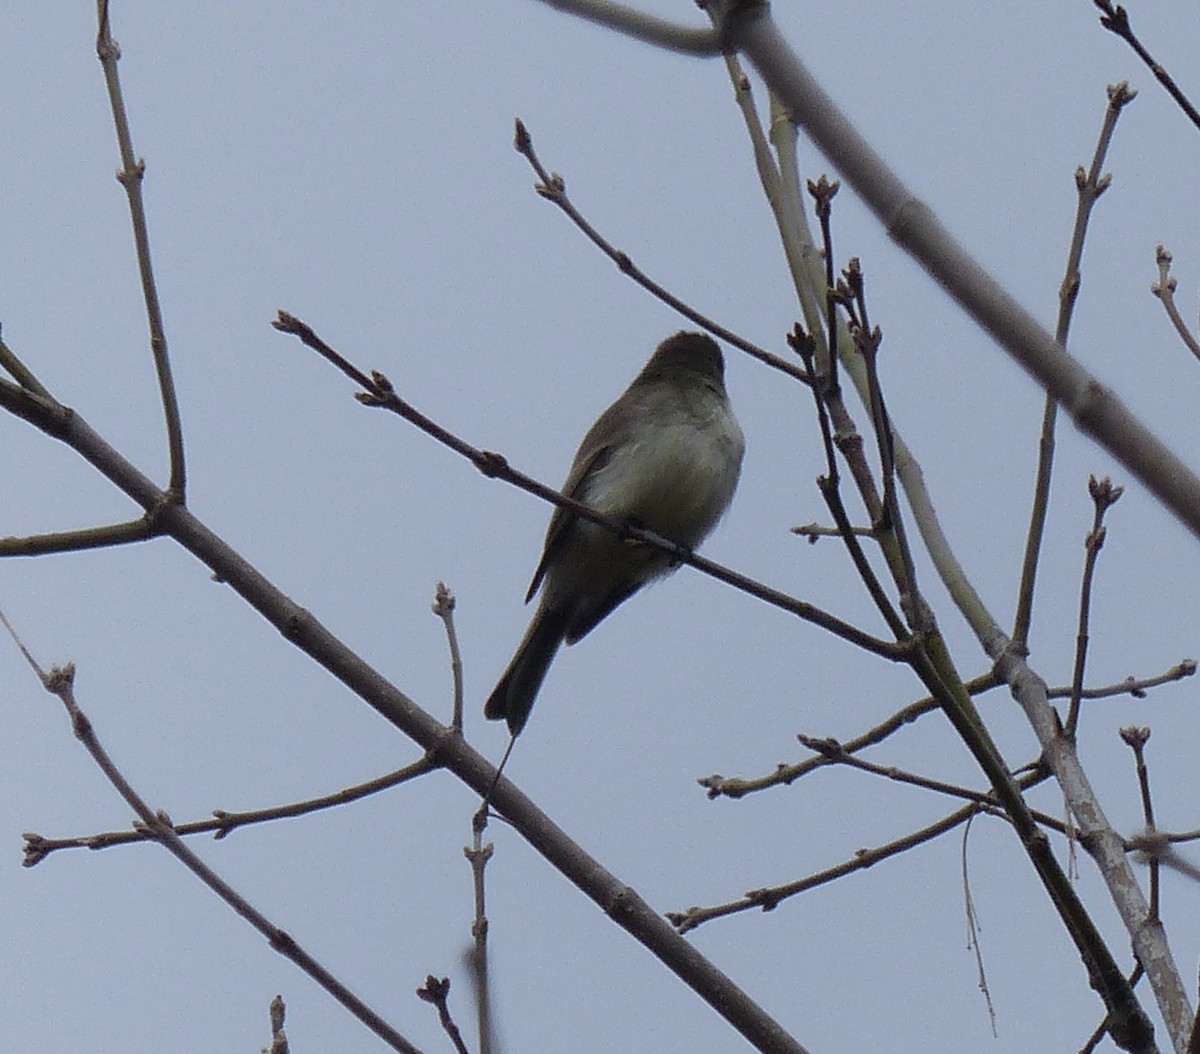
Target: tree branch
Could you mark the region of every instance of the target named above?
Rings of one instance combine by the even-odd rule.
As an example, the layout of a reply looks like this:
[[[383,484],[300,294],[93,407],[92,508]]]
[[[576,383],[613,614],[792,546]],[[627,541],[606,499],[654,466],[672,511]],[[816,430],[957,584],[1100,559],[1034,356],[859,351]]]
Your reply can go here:
[[[337,638],[309,612],[288,597],[189,510],[176,503],[97,434],[80,416],[55,402],[41,399],[10,383],[0,383],[0,404],[68,444],[143,508],[158,508],[161,530],[200,560],[294,645],[329,672],[481,797],[490,791],[492,803],[531,846],[692,989],[760,1051],[770,1054],[805,1054],[805,1049],[726,975],[686,941],[630,887],[583,850],[506,777],[496,781],[496,771],[489,761],[449,728],[444,727]]]

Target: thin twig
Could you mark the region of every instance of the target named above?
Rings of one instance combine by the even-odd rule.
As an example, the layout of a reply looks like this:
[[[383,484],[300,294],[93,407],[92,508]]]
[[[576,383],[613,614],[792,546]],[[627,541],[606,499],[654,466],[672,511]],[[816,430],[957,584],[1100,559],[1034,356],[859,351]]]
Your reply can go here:
[[[1200,130],[1200,114],[1169,74],[1151,55],[1134,33],[1125,8],[1119,5],[1114,6],[1109,0],[1092,0],[1103,13],[1100,19],[1101,25],[1126,41],[1175,101],[1193,124]]]
[[[1127,694],[1135,698],[1145,698],[1149,689],[1180,680],[1195,675],[1197,668],[1196,660],[1186,659],[1158,675],[1137,680],[1131,676],[1120,682],[1110,685],[1083,689],[1078,693],[1080,699],[1096,699],[1109,698]],[[1071,686],[1061,686],[1046,690],[1048,698],[1069,698],[1076,690]]]
[[[467,957],[470,976],[474,987],[480,1054],[491,1054],[495,1048],[488,949],[489,924],[486,909],[486,867],[493,854],[493,843],[483,841],[483,834],[486,828],[488,812],[486,807],[476,812],[472,824],[472,845],[463,849],[471,867],[474,896],[474,916],[471,929],[473,942]]]
[[[722,51],[722,40],[715,30],[682,26],[609,0],[541,0],[547,5],[642,41],[668,50],[700,57],[714,56]]]
[[[16,355],[2,339],[0,339],[0,368],[5,369],[16,382],[21,386],[44,398],[50,398],[50,394],[41,384],[32,372]]]
[[[667,917],[682,935],[711,920],[755,909],[771,911],[786,899],[869,867],[932,840],[962,824],[980,811],[989,811],[986,807],[973,803],[968,804],[928,826],[873,849],[860,849],[849,860],[791,883],[748,891],[742,898],[709,907],[691,907],[681,912],[668,912]]]
[[[1077,730],[1090,633],[1090,610],[1094,575],[1097,561],[1106,537],[1106,529],[1103,522],[1107,511],[1122,495],[1123,487],[1113,485],[1107,476],[1098,482],[1092,475],[1089,479],[1089,491],[1094,504],[1093,525],[1085,540],[1086,558],[1081,584],[1075,655],[1071,693],[1067,716],[1064,722],[1064,735],[1073,740]]]
[[[815,522],[807,524],[797,525],[789,529],[791,533],[802,537],[811,544],[815,544],[821,537],[842,537],[843,533],[840,527],[819,524]],[[870,527],[855,527],[850,527],[854,534],[861,537],[874,537],[874,530]]]
[[[1136,769],[1143,808],[1143,818],[1147,832],[1155,832],[1154,815],[1147,769],[1145,764],[1144,749],[1150,735],[1149,728],[1126,727],[1120,730],[1120,737],[1134,752]],[[1160,899],[1160,859],[1158,854],[1147,854],[1150,874],[1149,913],[1145,924],[1158,927],[1162,926],[1159,907]],[[1101,1022],[1081,1049],[1081,1054],[1087,1054],[1096,1049],[1108,1032],[1107,1022]],[[1136,962],[1129,976],[1130,987],[1135,986],[1145,974],[1142,962]],[[1131,851],[1141,848],[1131,843]]]
[[[828,318],[828,293],[831,277],[827,259],[822,256],[808,221],[806,189],[808,183],[802,178],[798,154],[798,132],[788,109],[774,92],[770,92],[770,139],[780,175],[780,192],[778,204],[772,207],[801,314],[815,341],[813,351],[821,372],[828,375],[826,400],[838,402],[837,351],[846,334],[844,326],[823,332],[821,321]]]
[[[450,983],[448,978],[437,979],[432,975],[428,975],[424,986],[416,990],[416,995],[425,1002],[429,1002],[437,1008],[440,1024],[453,1044],[457,1054],[469,1054],[460,1032],[449,1011],[448,1002]]]
[[[978,978],[978,986],[984,997],[994,1038],[998,1038],[995,1009],[987,980],[979,935],[982,929],[971,892],[968,864],[968,842],[974,819],[974,815],[967,820],[963,828],[960,852],[960,865],[968,940],[968,948],[974,952]]]
[[[907,626],[892,604],[859,541],[860,534],[852,525],[842,497],[829,412],[830,400],[841,402],[836,385],[829,382],[829,374],[816,358],[814,341],[803,332],[798,322],[786,339],[800,356],[815,383],[811,386],[819,427],[826,453],[827,471],[817,479],[818,488],[834,520],[837,531],[865,588],[897,641],[907,641],[910,637]],[[845,433],[839,432],[837,444],[851,463],[863,464],[861,446],[857,436],[850,443]],[[836,317],[831,299],[829,326],[836,328]],[[873,529],[869,533],[872,538],[875,534]]]
[[[796,737],[803,745],[824,757],[830,763],[849,767],[899,783],[917,787],[950,797],[991,807],[999,808],[994,792],[978,790],[915,773],[893,766],[879,765],[855,756],[835,740],[811,737],[801,734]],[[1062,833],[1062,824],[1056,818],[1032,809],[1031,814],[1037,822]],[[1044,769],[1020,781],[1023,791],[1043,781],[1048,775]]]
[[[148,227],[142,193],[145,165],[144,159],[136,158],[118,74],[119,46],[111,36],[108,0],[97,0],[98,30],[96,48],[103,70],[115,127],[122,166],[116,175],[127,194],[140,277],[149,327],[151,350],[157,375],[167,431],[170,471],[167,493],[174,500],[184,504],[186,489],[186,472],[180,410],[172,374],[161,309],[151,261]]]
[[[681,315],[721,339],[745,352],[752,357],[807,384],[809,378],[795,365],[744,339],[690,306],[649,277],[637,267],[626,253],[616,248],[593,227],[568,197],[564,179],[558,174],[547,171],[534,150],[530,133],[519,117],[515,122],[514,148],[523,155],[540,179],[534,189],[542,197],[555,205],[607,256],[616,264],[619,270]]]
[[[868,408],[876,437],[881,479],[883,484],[881,518],[874,526],[892,567],[893,578],[899,593],[899,603],[907,618],[909,627],[918,634],[934,628],[931,610],[921,596],[917,580],[916,567],[896,487],[896,455],[894,433],[878,371],[878,353],[882,338],[880,328],[871,326],[865,299],[865,282],[859,260],[855,256],[843,272],[839,288],[841,302],[851,310],[850,332],[865,368],[867,380]]]
[[[453,615],[456,604],[456,599],[452,591],[443,583],[439,582],[436,588],[435,600],[431,611],[442,620],[445,630],[450,654],[453,691],[452,715],[451,728],[460,734],[463,729],[463,667]]]
[[[432,754],[426,754],[416,762],[368,781],[320,797],[255,810],[237,811],[213,809],[213,819],[174,824],[175,833],[182,837],[213,832],[215,841],[221,839],[239,827],[296,817],[350,803],[410,781],[440,767]],[[25,844],[23,866],[32,868],[56,850],[84,848],[95,850],[153,840],[153,836],[143,829],[103,832],[87,836],[55,839],[27,831],[23,836]]]
[[[810,772],[832,763],[829,758],[817,755],[791,765],[781,764],[764,776],[753,778],[729,778],[716,774],[700,778],[696,781],[706,789],[708,798],[726,797],[736,799],[771,787],[789,785]],[[896,711],[882,722],[860,734],[841,743],[841,750],[851,755],[883,741],[900,729],[939,709],[939,704],[929,695]],[[1128,678],[1115,684],[1082,689],[1081,699],[1104,699],[1124,695],[1143,699],[1149,690],[1194,675],[1198,666],[1194,660],[1185,659],[1161,674],[1142,679]],[[974,696],[990,691],[1003,683],[992,672],[966,682],[966,689]],[[1073,686],[1063,685],[1047,690],[1047,698],[1070,698]],[[1200,829],[1172,837],[1179,841],[1200,840]]]
[[[1120,737],[1134,754],[1136,775],[1142,807],[1144,828],[1147,835],[1152,835],[1156,830],[1156,825],[1150,784],[1145,757],[1145,748],[1152,731],[1147,727],[1127,726],[1119,730]],[[1149,862],[1150,882],[1148,923],[1160,925],[1160,871],[1157,858],[1151,854]]]
[[[734,100],[741,114],[749,136],[754,161],[764,195],[773,210],[778,207],[781,193],[781,176],[771,152],[771,148],[763,129],[754,98],[751,83],[735,54],[726,54],[724,58],[727,72],[734,90]]]
[[[839,530],[839,534],[867,591],[897,640],[910,640],[909,628],[890,600],[868,559],[851,524],[840,492],[840,477],[834,452],[835,443],[845,457],[864,503],[872,517],[872,534],[878,540],[883,521],[879,511],[887,508],[888,484],[885,480],[884,499],[878,500],[875,484],[863,453],[861,439],[843,402],[837,367],[839,355],[818,355],[821,347],[836,346],[841,332],[853,333],[853,325],[842,326],[837,307],[848,307],[835,286],[833,266],[832,204],[840,185],[823,176],[807,185],[821,230],[822,254],[826,266],[821,285],[825,291],[825,344],[805,336],[797,323],[787,340],[801,356],[809,373],[814,379],[812,389],[818,412],[818,421],[826,454],[827,471],[818,481],[818,486]],[[794,169],[794,129],[792,125],[792,138],[774,137],[781,154],[781,162],[789,173]],[[836,439],[831,435],[831,421],[838,419]],[[858,361],[865,364],[865,356],[860,355]]]
[[[1151,293],[1160,300],[1171,322],[1184,344],[1196,357],[1200,359],[1200,339],[1190,331],[1182,317],[1175,302],[1174,295],[1178,281],[1169,273],[1173,255],[1160,244],[1156,248],[1156,262],[1159,272],[1159,280],[1151,286]]]
[[[161,532],[149,515],[137,519],[109,525],[26,536],[9,536],[0,538],[0,557],[36,556],[66,552],[76,552],[140,542],[159,536]]]
[[[1086,172],[1080,165],[1076,171],[1077,207],[1063,280],[1060,287],[1059,310],[1055,334],[1055,340],[1065,348],[1081,282],[1080,265],[1089,222],[1097,201],[1110,184],[1112,175],[1101,173],[1122,110],[1137,94],[1124,81],[1107,88],[1108,102],[1090,167]],[[1032,616],[1036,578],[1048,510],[1055,445],[1057,403],[1052,396],[1046,395],[1033,500],[1027,535],[1012,639],[1019,648],[1027,645]]]

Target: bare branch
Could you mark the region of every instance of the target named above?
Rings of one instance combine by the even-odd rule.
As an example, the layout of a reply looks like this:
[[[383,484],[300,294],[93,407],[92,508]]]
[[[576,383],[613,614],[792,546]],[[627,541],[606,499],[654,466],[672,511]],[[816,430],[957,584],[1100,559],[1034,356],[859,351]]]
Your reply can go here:
[[[441,619],[445,629],[450,656],[453,687],[453,698],[451,728],[461,734],[463,727],[463,667],[453,615],[457,600],[452,592],[443,582],[437,584],[435,599],[432,609],[433,613]]]
[[[735,799],[772,787],[791,784],[811,771],[833,763],[829,757],[818,754],[792,765],[781,764],[764,776],[753,778],[727,778],[717,774],[700,778],[696,781],[707,789],[709,798],[727,797]],[[845,754],[852,754],[879,743],[904,727],[914,723],[923,716],[939,709],[937,701],[927,696],[896,711],[882,722],[858,735],[841,743],[840,748]],[[1123,695],[1144,699],[1148,690],[1195,675],[1197,665],[1195,660],[1185,659],[1161,674],[1141,679],[1130,677],[1115,684],[1083,689],[1079,694],[1081,699],[1103,699]],[[985,674],[966,682],[966,689],[974,696],[990,691],[1003,683],[993,674]],[[1070,698],[1073,686],[1065,685],[1047,690],[1047,698]],[[1176,836],[1177,840],[1200,840],[1200,830]]]
[[[74,734],[121,797],[136,813],[147,836],[160,844],[237,913],[266,938],[271,948],[292,961],[360,1021],[393,1049],[406,1054],[420,1054],[419,1050],[299,945],[292,936],[273,923],[189,849],[177,832],[165,811],[152,809],[131,785],[101,744],[90,721],[78,706],[73,691],[74,665],[70,663],[44,671],[18,637],[7,619],[0,612],[0,621],[8,631],[46,690],[60,699],[69,716]]]
[[[96,44],[97,54],[102,66],[112,111],[122,165],[116,176],[127,194],[139,271],[150,333],[150,345],[157,375],[167,429],[170,475],[167,491],[173,501],[185,502],[186,474],[180,410],[172,374],[160,304],[150,256],[149,236],[142,191],[145,168],[144,159],[136,158],[118,74],[119,44],[111,37],[108,0],[97,0],[99,26]]]
[[[0,341],[0,367],[6,370],[19,385],[44,398],[50,398],[50,394],[41,384],[32,372],[15,354],[1,338]]]
[[[244,811],[213,810],[214,819],[187,822],[174,825],[175,833],[182,837],[210,833],[218,840],[240,827],[287,818],[292,818],[350,803],[402,784],[439,768],[434,758],[428,754],[412,764],[365,782],[320,797],[282,805]],[[82,837],[53,839],[31,832],[24,833],[25,846],[23,867],[35,866],[53,852],[62,849],[84,848],[94,850],[152,840],[152,836],[142,828],[127,831],[110,831]]]
[[[67,552],[74,552],[140,542],[158,536],[159,532],[150,516],[144,516],[134,520],[102,526],[28,536],[16,536],[0,537],[0,557],[19,556],[34,556]]]
[[[1103,522],[1108,509],[1122,496],[1123,488],[1112,484],[1107,476],[1098,482],[1093,475],[1089,480],[1089,491],[1094,503],[1093,525],[1085,540],[1086,557],[1081,583],[1074,666],[1071,693],[1067,716],[1064,722],[1065,735],[1070,739],[1074,738],[1077,729],[1090,634],[1090,611],[1095,568],[1106,537],[1106,529]]]
[[[1171,322],[1184,344],[1196,357],[1200,359],[1200,339],[1189,330],[1181,315],[1175,302],[1174,295],[1178,281],[1169,273],[1173,255],[1160,244],[1156,248],[1156,262],[1159,272],[1159,280],[1151,286],[1151,291],[1161,302]]]
[[[440,1024],[453,1044],[457,1054],[469,1054],[460,1032],[449,1011],[448,1000],[450,982],[448,978],[437,979],[432,975],[428,975],[424,986],[416,990],[416,995],[424,1001],[432,1004],[437,1008]]]
[[[306,323],[281,310],[273,326],[278,330],[295,335],[365,388],[357,397],[365,405],[386,409],[400,416],[472,462],[488,478],[498,478],[605,528],[622,537],[638,541],[669,554],[675,562],[689,565],[714,578],[829,631],[863,649],[893,661],[904,661],[908,653],[907,645],[877,638],[816,607],[741,574],[632,524],[603,515],[511,467],[503,455],[476,448],[424,415],[400,397],[383,374],[375,370],[370,378],[328,345]]]
[[[1125,8],[1120,5],[1114,6],[1110,0],[1092,0],[1102,13],[1100,20],[1101,25],[1126,41],[1175,101],[1194,126],[1200,130],[1200,114],[1173,79],[1161,65],[1155,61],[1133,31]]]
[[[931,840],[964,823],[984,807],[972,803],[959,809],[933,824],[876,848],[858,850],[852,859],[793,882],[773,887],[751,890],[737,900],[705,908],[693,906],[681,912],[669,912],[667,917],[680,933],[686,933],[711,920],[754,909],[771,911],[786,899],[869,867]]]
[[[1122,110],[1137,94],[1124,82],[1108,86],[1108,103],[1090,167],[1086,172],[1081,167],[1076,171],[1077,209],[1063,280],[1060,287],[1059,310],[1055,334],[1056,341],[1065,348],[1071,322],[1081,283],[1080,265],[1089,222],[1096,202],[1109,185],[1111,177],[1101,172]],[[1057,403],[1049,394],[1045,403],[1033,500],[1024,556],[1012,637],[1019,647],[1027,644],[1032,615],[1036,577],[1048,508],[1055,444]]]
[[[1119,735],[1134,754],[1135,764],[1143,813],[1143,820],[1147,834],[1152,834],[1156,828],[1151,790],[1145,756],[1145,748],[1151,734],[1150,728],[1129,726],[1121,729]],[[1149,854],[1150,889],[1149,904],[1150,919],[1160,923],[1160,876],[1159,859],[1157,855]]]
[[[529,163],[540,178],[534,189],[540,196],[556,205],[622,272],[681,315],[712,334],[760,361],[805,383],[809,382],[806,374],[795,365],[753,344],[688,305],[639,269],[625,252],[617,249],[600,234],[575,206],[567,194],[565,182],[561,176],[546,170],[534,150],[530,133],[519,117],[515,122],[514,147]]]
[[[464,848],[464,853],[471,866],[474,896],[474,916],[471,928],[473,943],[467,955],[468,971],[474,987],[480,1048],[480,1054],[492,1054],[495,1047],[491,992],[491,978],[488,945],[489,924],[486,909],[486,867],[493,853],[493,843],[483,841],[487,815],[485,807],[475,814],[472,824],[473,844]]]

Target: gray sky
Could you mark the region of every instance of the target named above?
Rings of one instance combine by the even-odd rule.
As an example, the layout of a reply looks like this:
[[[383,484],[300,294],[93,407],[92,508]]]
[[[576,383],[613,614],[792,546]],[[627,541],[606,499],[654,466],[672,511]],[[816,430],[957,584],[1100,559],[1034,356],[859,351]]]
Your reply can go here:
[[[658,280],[726,325],[779,352],[796,310],[722,64],[660,53],[525,0],[483,5],[116,5],[115,29],[136,151],[144,157],[154,257],[184,416],[193,511],[426,709],[448,716],[451,679],[441,626],[428,611],[439,578],[456,591],[471,741],[498,759],[506,738],[479,710],[526,625],[523,597],[549,512],[541,502],[481,475],[405,423],[357,406],[348,383],[268,323],[284,307],[453,431],[557,485],[584,430],[681,320],[636,288],[530,189],[533,177],[510,143],[516,114],[590,219]],[[1175,250],[1181,305],[1193,319],[1200,271],[1199,137],[1084,0],[1066,4],[840,3],[835,20],[806,5],[776,5],[786,35],[881,153],[1026,306],[1052,325],[1075,202],[1072,171],[1090,160],[1109,82],[1128,77],[1141,92],[1119,127],[1089,245],[1071,348],[1185,457],[1200,446],[1196,366],[1149,295],[1157,241]],[[795,732],[848,738],[921,693],[911,676],[687,569],[628,604],[554,666],[508,773],[588,850],[663,911],[722,901],[822,869],[949,812],[949,803],[859,774],[833,771],[739,802],[708,802],[694,780],[713,772],[752,777],[804,756]],[[0,1017],[11,1050],[140,1052],[253,1050],[268,1042],[267,1002],[283,993],[294,1050],[376,1051],[380,1044],[157,848],[61,852],[30,872],[20,869],[21,831],[57,836],[125,827],[130,818],[11,646],[1,644]],[[414,760],[417,749],[293,648],[171,541],[1,565],[0,605],[43,664],[75,660],[79,700],[133,783],[177,821],[325,793]],[[1077,1049],[1102,1009],[1009,828],[990,820],[973,828],[967,861],[1000,1038],[993,1040],[966,939],[957,835],[780,906],[708,924],[691,938],[812,1051]],[[0,315],[5,339],[53,391],[145,471],[164,480],[165,448],[107,102],[84,5],[0,6],[3,173],[0,197]],[[454,1009],[470,1025],[461,953],[470,938],[469,791],[438,774],[355,806],[196,844],[206,859],[425,1051],[447,1050],[432,1010],[411,995],[429,972],[452,977]],[[1040,392],[890,243],[849,191],[837,198],[836,253],[863,258],[891,411],[920,460],[951,541],[999,622],[1010,625],[1042,405]],[[507,1051],[744,1051],[746,1042],[499,822],[488,892],[500,1027]],[[881,633],[843,551],[795,541],[788,527],[826,517],[813,481],[823,468],[807,391],[729,351],[728,384],[749,444],[740,492],[705,553]],[[1196,651],[1199,587],[1195,541],[1135,485],[1114,510],[1098,577],[1089,683],[1152,675]],[[1161,826],[1192,828],[1197,735],[1189,683],[1088,707],[1079,748],[1112,820],[1125,833],[1141,826],[1136,788],[1118,726],[1146,723]],[[126,518],[133,507],[75,455],[17,420],[0,416],[0,535],[32,533]],[[1052,685],[1069,679],[1089,473],[1126,476],[1069,426],[1063,429],[1031,660]],[[870,757],[978,786],[973,763],[935,715]],[[1200,39],[1194,11],[1148,2],[1133,13],[1154,54],[1186,83]],[[1200,945],[1195,886],[1167,875],[1163,912],[1186,981]],[[1034,757],[1034,739],[1006,695],[994,692],[984,710],[1014,765]],[[979,650],[924,564],[921,573],[964,675],[986,669]],[[1086,857],[1077,884],[1119,956],[1128,946]],[[658,0],[654,11],[700,23],[690,4]],[[1060,814],[1062,801],[1047,787],[1034,804]],[[805,175],[827,170],[805,147]]]

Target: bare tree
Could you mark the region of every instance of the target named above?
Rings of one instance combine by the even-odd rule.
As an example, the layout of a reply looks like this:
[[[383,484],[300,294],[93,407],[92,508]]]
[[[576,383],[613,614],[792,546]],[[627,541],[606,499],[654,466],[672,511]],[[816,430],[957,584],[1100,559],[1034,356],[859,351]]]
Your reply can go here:
[[[676,904],[636,892],[656,867],[628,878],[619,852],[592,854],[579,826],[498,772],[478,726],[479,691],[466,689],[455,594],[439,583],[434,604],[448,643],[423,668],[450,668],[450,704],[429,705],[359,646],[231,541],[193,497],[196,462],[185,455],[188,387],[177,380],[143,192],[146,167],[133,145],[138,99],[125,103],[108,2],[99,2],[97,46],[116,132],[162,418],[167,466],[161,483],[94,427],[39,366],[37,352],[0,341],[0,406],[73,451],[139,509],[138,514],[80,528],[29,531],[0,539],[0,556],[54,556],[170,539],[306,656],[415,746],[398,765],[337,788],[317,787],[304,765],[267,764],[297,780],[304,799],[194,819],[166,810],[118,748],[119,722],[94,715],[84,688],[92,661],[50,664],[49,645],[7,604],[9,630],[46,689],[62,700],[75,735],[136,817],[134,828],[67,837],[26,834],[27,867],[72,848],[114,848],[148,841],[164,848],[392,1050],[428,1049],[431,1029],[455,1050],[498,1051],[508,978],[526,968],[490,930],[497,897],[493,841],[498,819],[759,1051],[822,1049],[814,1008],[783,1015],[698,937],[727,917],[775,909],[906,853],[918,860],[943,833],[963,832],[963,906],[987,1008],[998,972],[980,949],[965,833],[976,819],[996,819],[1024,862],[1008,861],[1022,888],[1037,888],[1047,947],[1070,948],[1077,966],[1063,987],[1097,994],[1092,1021],[1076,1023],[1081,1046],[1110,1041],[1124,1051],[1195,1050],[1195,1017],[1184,976],[1170,952],[1160,899],[1160,867],[1192,873],[1175,846],[1195,832],[1164,833],[1154,815],[1146,727],[1122,728],[1142,810],[1140,835],[1112,823],[1079,747],[1089,699],[1139,697],[1194,674],[1195,663],[1164,654],[1156,667],[1107,683],[1090,675],[1091,626],[1110,513],[1128,486],[1155,497],[1185,529],[1200,530],[1200,478],[1066,347],[1080,294],[1088,226],[1110,183],[1107,158],[1123,111],[1137,94],[1122,82],[1109,87],[1092,156],[1075,174],[1077,201],[1053,331],[1045,328],[959,245],[935,214],[894,175],[809,73],[763,3],[709,0],[710,25],[679,25],[599,0],[555,0],[551,5],[659,47],[722,64],[784,257],[795,322],[772,343],[751,340],[626,252],[541,154],[530,127],[518,119],[513,142],[542,200],[557,207],[590,243],[661,304],[745,354],[804,411],[806,443],[820,452],[819,511],[793,534],[842,566],[858,592],[839,607],[816,603],[783,577],[768,581],[580,505],[478,438],[483,429],[412,390],[407,363],[376,348],[353,351],[320,327],[302,301],[275,316],[274,328],[336,369],[325,378],[332,389],[347,377],[359,402],[423,433],[479,471],[672,559],[806,630],[801,649],[812,666],[853,654],[861,693],[885,697],[888,714],[833,737],[800,730],[801,754],[750,777],[703,776],[706,797],[727,804],[800,789],[829,769],[904,784],[947,799],[930,822],[896,824],[873,849],[821,856],[781,877],[713,846],[710,859],[757,884],[735,896],[710,896],[712,885],[672,889]],[[841,207],[851,189],[871,208],[888,235],[1046,390],[1030,509],[1007,510],[1003,529],[1024,540],[1011,614],[987,603],[970,569],[988,554],[956,552],[894,403],[895,358],[877,309],[889,281],[845,232]],[[418,1011],[419,1000],[379,999],[397,986],[356,983],[354,962],[330,963],[296,923],[280,919],[188,836],[264,838],[282,821],[361,802],[400,785],[419,815],[435,786],[453,802],[461,825],[450,835],[442,815],[404,853],[433,854],[464,841],[468,863],[440,869],[438,899],[457,902],[462,925],[401,988],[435,1007],[436,1023]],[[1094,475],[1086,485],[1091,509],[1066,499],[1085,535],[1070,654],[1039,655],[1032,639],[1051,497],[1059,408],[1130,473],[1122,484]],[[828,948],[799,964],[770,927],[751,938],[768,970],[854,969],[854,952]],[[364,581],[386,593],[387,568],[421,562],[416,551],[384,544],[355,556]],[[982,715],[974,700],[1000,686],[1009,689],[1033,735],[1016,742],[1012,726]],[[1169,252],[1159,249],[1157,293],[1178,332],[1195,342],[1175,304]],[[905,761],[904,737],[918,720],[949,755]],[[1100,4],[1104,25],[1149,57],[1121,10]],[[454,996],[444,949],[461,945],[469,928],[473,941]],[[573,969],[597,947],[580,932],[564,938],[563,969]],[[269,405],[277,399],[272,371],[252,364],[243,375]],[[801,133],[827,157],[830,175],[801,167]],[[314,577],[340,541],[328,538],[308,550]],[[157,690],[128,671],[124,692],[154,696]],[[641,819],[612,815],[614,830],[635,837]],[[1054,785],[1059,809],[1032,802],[1038,787]],[[274,1042],[284,1045],[281,1002],[271,1010]],[[1133,776],[1103,771],[1104,785],[1134,787]],[[656,835],[656,855],[672,853],[667,821]],[[398,891],[395,913],[418,912],[417,900]],[[354,903],[352,875],[344,875],[336,899]],[[646,1026],[646,1049],[675,1049]],[[499,626],[489,628],[498,654],[512,643]],[[756,757],[782,749],[765,737],[753,742]],[[278,871],[303,873],[306,860],[291,855]],[[551,413],[554,392],[539,391],[534,404]],[[393,846],[381,834],[376,849],[381,868]],[[1184,94],[1170,81],[1167,89],[1190,117]],[[386,466],[376,469],[382,487],[396,486]],[[954,637],[960,616],[975,644]],[[586,1034],[563,1045],[588,1050]],[[304,1047],[295,1018],[289,1041]],[[447,500],[423,492],[410,501]],[[360,456],[339,445],[335,458]]]

